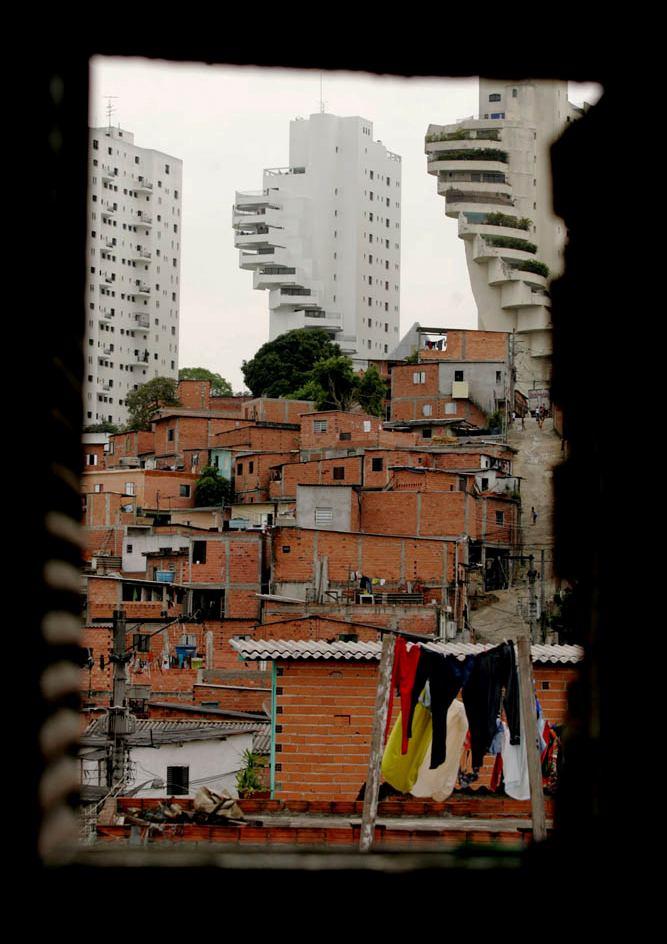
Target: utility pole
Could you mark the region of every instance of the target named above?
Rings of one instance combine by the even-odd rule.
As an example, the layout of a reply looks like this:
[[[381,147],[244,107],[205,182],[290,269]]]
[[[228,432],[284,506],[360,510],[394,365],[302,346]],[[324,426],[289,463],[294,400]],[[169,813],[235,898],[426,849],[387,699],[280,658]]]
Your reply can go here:
[[[535,582],[537,573],[534,569],[534,557],[531,553],[529,556],[529,569],[527,574],[529,582],[529,598],[528,605],[531,643],[535,643],[537,615],[537,599],[535,589]]]
[[[540,619],[541,637],[540,642],[544,644],[546,636],[546,625],[545,602],[545,549],[541,548],[541,553],[540,590]]]
[[[113,611],[113,647],[110,659],[113,665],[113,688],[111,705],[108,714],[108,738],[110,742],[111,750],[107,768],[107,785],[113,787],[124,779],[126,771],[127,747],[127,736],[129,732],[129,712],[126,695],[127,677],[127,664],[133,653],[126,651],[126,625],[124,609]]]

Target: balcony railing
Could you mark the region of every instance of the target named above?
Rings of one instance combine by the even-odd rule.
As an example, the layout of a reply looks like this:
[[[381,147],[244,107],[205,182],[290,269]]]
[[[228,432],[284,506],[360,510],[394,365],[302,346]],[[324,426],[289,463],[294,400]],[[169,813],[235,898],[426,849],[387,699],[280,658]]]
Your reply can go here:
[[[137,328],[149,329],[150,325],[150,321],[148,317],[144,315],[135,314],[134,318],[134,322]]]
[[[142,214],[136,221],[136,225],[141,225],[152,226],[153,221],[151,216],[147,214]]]
[[[144,283],[138,283],[137,287],[133,290],[135,294],[150,294],[151,291],[150,286]]]
[[[306,174],[306,167],[284,167],[282,168],[275,168],[265,169],[263,173],[270,175],[285,175]]]

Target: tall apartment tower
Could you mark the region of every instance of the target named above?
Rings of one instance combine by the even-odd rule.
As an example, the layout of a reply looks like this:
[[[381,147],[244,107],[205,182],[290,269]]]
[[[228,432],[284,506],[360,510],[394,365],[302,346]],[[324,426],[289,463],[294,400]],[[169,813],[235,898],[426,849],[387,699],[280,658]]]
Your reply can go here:
[[[264,169],[262,191],[236,193],[233,217],[236,247],[240,250],[240,268],[253,270],[253,288],[269,290],[270,340],[294,328],[324,328],[356,362],[387,358],[399,340],[401,213],[401,158],[373,139],[373,124],[365,119],[320,113],[290,122],[289,167]]]
[[[115,127],[90,129],[89,158],[88,240],[86,303],[87,315],[84,356],[84,426],[106,421],[122,425],[127,419],[126,397],[131,390],[157,376],[177,378],[178,367],[182,160],[160,152],[135,146],[133,134]]]
[[[527,396],[529,391],[548,388],[550,380],[551,330],[549,280],[561,272],[565,230],[562,221],[553,215],[549,147],[566,125],[582,113],[567,100],[567,83],[563,81],[499,81],[479,79],[479,117],[465,119],[451,126],[430,125],[426,136],[427,172],[436,176],[438,193],[446,197],[445,214],[458,220],[458,235],[464,242],[472,290],[478,310],[478,328],[514,332],[514,364],[516,371],[516,389]]]

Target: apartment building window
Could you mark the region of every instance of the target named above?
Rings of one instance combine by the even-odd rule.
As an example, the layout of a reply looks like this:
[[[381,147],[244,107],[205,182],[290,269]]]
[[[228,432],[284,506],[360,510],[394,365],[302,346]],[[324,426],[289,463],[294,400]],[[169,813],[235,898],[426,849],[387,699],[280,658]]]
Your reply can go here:
[[[93,149],[98,150],[99,148],[99,141],[94,139],[93,142]]]
[[[345,480],[345,467],[333,467],[333,472],[332,476],[333,480]]]
[[[370,295],[368,298],[368,306],[370,307],[372,304],[372,298]],[[371,319],[369,319],[369,326],[371,326]]]
[[[371,190],[369,193],[369,197],[370,201],[373,201],[374,199],[374,194]]]
[[[426,371],[418,371],[413,373],[413,384],[422,384],[426,383]]]
[[[328,426],[328,420],[314,420],[313,425],[313,433],[323,433],[327,432]]]
[[[330,523],[333,521],[333,509],[329,507],[320,507],[315,509],[315,524]]]
[[[188,484],[180,484],[179,487],[179,497],[190,497],[191,491],[191,486]]]
[[[192,545],[192,564],[202,564],[206,563],[206,549],[207,541],[194,541]]]

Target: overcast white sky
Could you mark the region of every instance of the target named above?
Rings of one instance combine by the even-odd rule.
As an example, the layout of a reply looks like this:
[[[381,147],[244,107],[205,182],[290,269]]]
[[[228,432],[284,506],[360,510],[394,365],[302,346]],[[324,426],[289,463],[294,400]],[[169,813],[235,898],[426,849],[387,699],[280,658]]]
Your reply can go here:
[[[163,151],[183,160],[179,367],[203,366],[227,376],[235,389],[242,389],[241,360],[250,358],[268,338],[268,294],[252,289],[252,272],[240,270],[230,222],[235,190],[261,189],[263,168],[288,164],[289,120],[319,111],[320,72],[229,67],[96,57],[91,63],[90,125],[106,125],[106,96],[115,96],[113,123],[135,134],[136,145]],[[427,175],[423,141],[428,123],[447,124],[477,113],[477,81],[473,79],[402,79],[341,72],[323,75],[325,111],[341,116],[356,115],[372,120],[374,138],[402,157],[401,335],[416,321],[459,327],[476,327],[476,311],[469,284],[463,244],[458,240],[456,221],[444,216],[444,199],[436,194],[436,178]],[[599,98],[599,85],[570,85],[570,99],[578,104]]]

